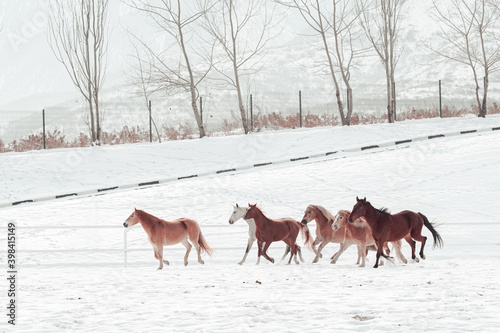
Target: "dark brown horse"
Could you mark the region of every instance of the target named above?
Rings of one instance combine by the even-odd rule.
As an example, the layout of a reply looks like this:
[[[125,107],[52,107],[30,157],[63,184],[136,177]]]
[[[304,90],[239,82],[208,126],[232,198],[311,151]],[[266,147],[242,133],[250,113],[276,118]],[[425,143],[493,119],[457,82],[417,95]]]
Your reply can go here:
[[[249,207],[243,219],[253,219],[255,222],[256,230],[255,235],[258,241],[262,243],[258,250],[258,258],[262,255],[268,260],[274,263],[274,259],[267,255],[267,250],[272,243],[278,241],[284,241],[290,248],[290,258],[288,264],[290,264],[293,256],[297,264],[299,262],[296,260],[297,252],[296,240],[300,231],[302,232],[306,245],[311,246],[312,240],[308,227],[292,219],[273,220],[265,216],[258,206],[249,204]]]
[[[442,247],[443,242],[441,237],[435,229],[433,224],[422,214],[406,210],[395,214],[390,214],[385,210],[375,209],[365,198],[361,200],[357,197],[357,203],[355,204],[349,217],[349,223],[363,216],[372,230],[372,234],[377,246],[376,262],[374,268],[378,268],[379,259],[381,255],[390,261],[393,259],[382,252],[383,246],[386,242],[395,242],[404,238],[412,248],[412,259],[418,262],[418,259],[415,254],[416,241],[421,242],[420,257],[425,260],[424,249],[427,238],[421,234],[424,225],[428,228],[432,235],[434,240],[434,246]]]

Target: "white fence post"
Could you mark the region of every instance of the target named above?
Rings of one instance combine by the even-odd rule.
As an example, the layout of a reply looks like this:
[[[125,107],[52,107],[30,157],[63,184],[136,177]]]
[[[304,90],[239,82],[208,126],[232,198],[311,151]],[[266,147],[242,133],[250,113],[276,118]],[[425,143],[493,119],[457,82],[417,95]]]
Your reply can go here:
[[[124,238],[123,243],[124,261],[124,267],[127,267],[127,233],[128,229],[124,229]]]

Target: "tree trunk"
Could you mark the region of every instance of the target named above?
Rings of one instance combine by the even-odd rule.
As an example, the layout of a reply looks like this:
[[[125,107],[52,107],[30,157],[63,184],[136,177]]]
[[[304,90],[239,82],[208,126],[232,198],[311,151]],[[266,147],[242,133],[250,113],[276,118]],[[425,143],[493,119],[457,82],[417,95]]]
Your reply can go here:
[[[487,113],[487,96],[488,86],[489,82],[487,74],[486,75],[484,79],[484,89],[482,105],[480,105],[480,109],[478,114],[478,118],[479,117],[485,118]]]

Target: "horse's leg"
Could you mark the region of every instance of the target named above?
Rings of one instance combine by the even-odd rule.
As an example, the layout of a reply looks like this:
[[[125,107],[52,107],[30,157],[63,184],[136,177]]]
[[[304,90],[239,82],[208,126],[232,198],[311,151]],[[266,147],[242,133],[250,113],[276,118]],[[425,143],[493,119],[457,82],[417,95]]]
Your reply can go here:
[[[404,238],[408,244],[409,244],[411,248],[411,252],[412,258],[415,262],[419,262],[419,260],[416,255],[415,253],[416,243],[409,234],[408,235],[404,237]]]
[[[291,252],[291,249],[289,245],[287,244],[285,251],[281,259],[280,258],[280,262],[284,260],[287,255],[287,254]]]
[[[312,263],[317,263],[321,257],[321,252],[325,246],[329,243],[329,241],[325,239],[323,239],[320,245],[316,254],[315,258],[314,258]]]
[[[411,237],[415,240],[421,242],[421,248],[419,254],[422,259],[425,260],[424,249],[426,243],[427,237],[422,235],[421,233],[421,229],[423,228],[415,228],[411,230]]]
[[[391,242],[396,252],[398,258],[405,264],[407,264],[407,259],[406,259],[401,251],[401,241],[397,241],[395,242]]]
[[[361,263],[359,267],[365,267],[366,253],[366,243],[362,243],[359,247],[358,245],[359,252],[361,255]]]
[[[265,244],[266,243],[259,240],[257,240],[258,250],[258,258],[256,264],[257,265],[261,264],[260,263],[260,259],[262,254],[263,245],[264,247]]]
[[[312,247],[313,251],[316,255],[318,250],[317,251],[316,246],[322,242],[322,237],[319,235],[318,234],[312,245]]]
[[[186,253],[184,257],[184,265],[187,266],[188,264],[188,259],[190,252],[192,248],[192,246],[189,242],[187,238],[187,237],[181,242],[186,248]]]
[[[302,256],[302,254],[301,247],[299,245],[295,244],[297,248],[298,256],[299,254],[300,261],[304,263],[305,262]]]
[[[345,241],[343,244],[342,242],[340,249],[334,256],[330,263],[333,264],[335,264],[340,256],[351,244],[347,244]]]
[[[251,249],[256,239],[255,236],[253,237],[249,235],[248,242],[247,246],[246,251],[243,258],[242,259],[238,264],[241,265],[245,262],[249,252]]]
[[[290,264],[293,256],[294,259],[294,262],[297,264],[299,264],[299,261],[297,259],[297,250],[295,242],[290,242],[291,252],[290,258],[288,264]]]
[[[161,270],[163,267],[163,244],[159,245],[156,245],[155,248],[155,257],[159,260],[160,264],[160,267],[159,265],[158,270]]]
[[[262,254],[265,258],[273,263],[274,263],[274,259],[268,256],[267,254],[267,250],[270,246],[272,242],[270,241],[268,242],[263,242],[263,245]]]

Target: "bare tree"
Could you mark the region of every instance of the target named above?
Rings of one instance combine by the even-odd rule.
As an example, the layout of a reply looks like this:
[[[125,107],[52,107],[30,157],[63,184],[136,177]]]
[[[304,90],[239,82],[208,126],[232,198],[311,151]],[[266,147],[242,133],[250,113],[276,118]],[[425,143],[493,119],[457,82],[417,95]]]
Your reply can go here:
[[[131,1],[133,7],[147,14],[155,23],[159,27],[173,38],[174,44],[178,47],[181,54],[180,61],[173,63],[164,57],[165,49],[158,52],[155,51],[143,41],[142,44],[145,48],[152,56],[154,73],[151,80],[156,84],[157,88],[161,88],[171,92],[184,91],[188,92],[190,96],[191,107],[198,127],[200,139],[205,136],[205,130],[197,104],[197,100],[199,96],[198,86],[206,77],[209,72],[212,68],[212,49],[203,54],[195,50],[194,41],[196,34],[195,24],[201,18],[209,7],[207,1],[198,1],[194,9],[186,10],[187,14],[183,11],[188,7],[185,2],[168,0],[161,0],[157,6],[152,1],[146,0]],[[203,60],[198,67],[193,64],[193,58],[202,58]]]
[[[205,28],[217,41],[222,48],[227,60],[217,63],[216,70],[224,77],[224,81],[228,83],[237,90],[238,103],[242,124],[245,134],[250,131],[242,93],[242,77],[254,74],[263,68],[261,61],[265,55],[265,48],[267,44],[277,34],[273,34],[273,29],[280,23],[280,19],[276,16],[274,10],[268,11],[265,0],[250,0],[242,2],[231,0],[217,1],[211,11],[206,14]],[[229,64],[229,70],[224,66]]]
[[[126,74],[129,86],[133,87],[135,95],[144,99],[146,109],[149,112],[151,97],[154,93],[158,91],[158,87],[153,80],[154,62],[154,57],[148,52],[142,55],[136,43],[132,42],[134,52],[131,56],[133,63],[130,69]],[[161,137],[154,118],[151,115],[151,120],[153,123],[159,141],[161,144]]]
[[[388,121],[392,124],[395,120],[395,70],[402,51],[399,41],[401,14],[406,0],[375,0],[373,3],[375,7],[370,10],[364,10],[361,18],[361,22],[368,39],[379,58],[384,68],[386,76],[387,92],[387,107]]]
[[[426,44],[434,52],[446,59],[466,65],[472,70],[475,86],[475,94],[479,117],[485,117],[487,112],[487,97],[490,74],[499,69],[500,57],[500,37],[498,33],[498,19],[500,18],[499,1],[493,0],[476,0],[472,1],[454,0],[448,3],[449,7],[445,8],[433,0],[435,11],[433,16],[440,29],[439,35],[443,44],[439,46]],[[481,80],[481,72],[483,76],[483,95],[481,100],[480,94]]]
[[[101,124],[100,113],[99,94],[105,78],[106,66],[105,58],[107,50],[107,22],[108,0],[82,0],[77,2],[56,0],[50,2],[49,21],[49,43],[58,61],[63,64],[73,83],[88,104],[89,110],[89,126],[91,134],[92,144],[100,145]]]
[[[352,88],[350,83],[351,75],[350,70],[354,59],[364,53],[365,49],[357,42],[360,36],[360,31],[357,27],[358,19],[366,5],[366,0],[351,1],[343,0],[333,0],[328,2],[316,0],[276,0],[278,3],[298,10],[304,20],[315,32],[321,38],[322,48],[324,49],[327,61],[327,65],[334,85],[337,103],[342,125],[349,125],[351,118],[354,104],[352,94]],[[340,92],[341,82],[345,85],[347,92],[347,114],[344,110],[344,106]]]

